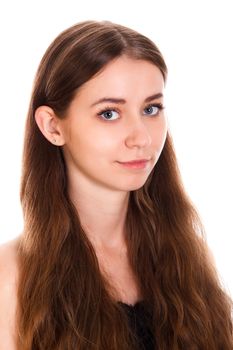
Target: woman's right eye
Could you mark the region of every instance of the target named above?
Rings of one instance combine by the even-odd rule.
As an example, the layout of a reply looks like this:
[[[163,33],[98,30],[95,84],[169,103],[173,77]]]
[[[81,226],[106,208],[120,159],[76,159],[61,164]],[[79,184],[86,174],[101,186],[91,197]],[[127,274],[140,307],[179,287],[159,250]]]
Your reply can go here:
[[[118,111],[114,109],[108,109],[110,108],[102,110],[101,111],[97,113],[100,116],[105,120],[115,120],[119,118],[116,117],[112,119],[110,118],[114,117],[114,113],[117,114],[118,114]]]

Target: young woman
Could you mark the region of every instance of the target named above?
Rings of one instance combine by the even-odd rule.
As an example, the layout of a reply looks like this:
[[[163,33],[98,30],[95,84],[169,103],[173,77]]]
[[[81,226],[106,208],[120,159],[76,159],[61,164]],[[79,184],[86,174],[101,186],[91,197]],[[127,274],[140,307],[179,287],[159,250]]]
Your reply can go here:
[[[221,285],[206,242],[204,229],[197,211],[185,191],[178,167],[171,136],[169,132],[163,102],[167,68],[160,51],[150,39],[129,28],[107,21],[84,21],[62,32],[47,49],[36,74],[25,130],[21,187],[21,200],[25,223],[23,232],[16,240],[1,247],[0,261],[1,287],[0,297],[1,309],[1,341],[4,349],[41,350],[89,349],[108,350],[144,349],[175,350],[181,349],[229,350],[233,348],[232,324],[232,301]]]

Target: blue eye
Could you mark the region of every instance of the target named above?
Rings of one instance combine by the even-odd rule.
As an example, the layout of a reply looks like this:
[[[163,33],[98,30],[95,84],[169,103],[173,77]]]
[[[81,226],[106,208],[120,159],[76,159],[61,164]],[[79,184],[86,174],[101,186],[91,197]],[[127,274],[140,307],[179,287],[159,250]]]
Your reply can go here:
[[[114,113],[118,113],[117,110],[113,109],[106,109],[101,111],[97,114],[100,115],[102,118],[102,115],[104,119],[107,120],[114,120],[119,118],[117,118],[111,119],[114,114]]]
[[[144,109],[148,111],[149,112],[144,114],[154,115],[155,115],[155,116],[159,114],[160,110],[164,109],[165,108],[161,105],[163,104],[151,104],[153,105],[149,105]],[[154,109],[154,113],[153,111]]]

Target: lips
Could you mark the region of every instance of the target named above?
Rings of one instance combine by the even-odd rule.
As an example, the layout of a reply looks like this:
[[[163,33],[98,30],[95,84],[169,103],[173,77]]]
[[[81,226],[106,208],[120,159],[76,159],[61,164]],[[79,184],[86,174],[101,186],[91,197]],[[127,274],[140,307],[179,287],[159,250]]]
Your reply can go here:
[[[128,162],[118,162],[120,165],[121,166],[125,168],[131,169],[133,170],[148,169],[147,164],[148,166],[149,160],[145,159],[141,159],[139,160],[132,160]]]
[[[144,163],[150,160],[148,159],[135,159],[137,160],[133,160],[124,162],[120,162],[118,163],[125,164],[137,164]]]

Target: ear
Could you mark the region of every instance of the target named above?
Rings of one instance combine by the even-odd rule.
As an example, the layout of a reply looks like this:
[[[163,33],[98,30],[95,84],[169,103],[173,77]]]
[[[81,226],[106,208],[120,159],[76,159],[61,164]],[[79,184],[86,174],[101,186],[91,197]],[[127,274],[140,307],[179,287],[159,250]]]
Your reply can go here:
[[[62,134],[62,130],[61,130],[58,117],[55,114],[52,108],[43,105],[43,106],[38,107],[35,112],[35,119],[37,124],[39,128],[42,133],[46,138],[49,141],[53,144],[60,146],[64,145],[64,138]]]

